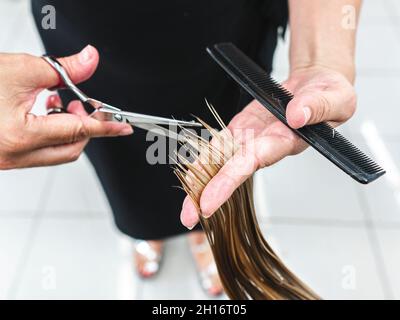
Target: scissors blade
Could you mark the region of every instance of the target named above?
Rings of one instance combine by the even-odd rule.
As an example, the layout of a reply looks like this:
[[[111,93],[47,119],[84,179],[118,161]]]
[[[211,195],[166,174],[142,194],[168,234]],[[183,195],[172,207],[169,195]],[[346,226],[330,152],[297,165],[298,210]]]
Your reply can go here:
[[[140,128],[158,135],[161,135],[175,140],[179,142],[185,142],[185,137],[176,132],[163,127],[155,124],[145,123],[138,123],[133,126]]]
[[[167,118],[148,115],[136,113],[121,111],[112,106],[108,107],[108,105],[103,103],[103,107],[97,108],[92,115],[94,117],[99,120],[114,121],[121,122],[125,122],[135,126],[140,123],[141,124],[169,125],[171,126],[194,127],[202,127],[202,124],[194,121],[185,121]],[[109,108],[112,107],[113,109]]]
[[[88,103],[95,109],[99,109],[103,108],[113,110],[118,112],[122,110],[120,109],[115,107],[108,104],[107,104],[95,99],[89,98],[87,102]]]

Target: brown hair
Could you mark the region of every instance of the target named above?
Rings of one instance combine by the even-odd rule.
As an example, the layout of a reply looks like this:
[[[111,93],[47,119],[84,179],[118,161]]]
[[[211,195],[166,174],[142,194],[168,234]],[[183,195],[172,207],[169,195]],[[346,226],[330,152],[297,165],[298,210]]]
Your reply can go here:
[[[226,203],[222,205],[216,213],[207,219],[199,215],[200,222],[207,236],[225,292],[232,299],[319,299],[319,297],[288,269],[275,253],[264,238],[257,221],[253,199],[253,179],[249,177],[232,195]],[[189,161],[178,154],[178,162],[175,172],[182,184],[183,188],[201,212],[199,204],[201,193],[209,181],[214,177],[229,157],[215,145],[224,144],[226,150],[226,135],[228,131],[214,109],[209,107],[220,124],[225,130],[218,132],[199,119],[210,132],[213,138],[212,143],[192,134],[186,134],[184,140],[188,143],[190,152],[195,162]],[[230,134],[229,149],[234,152],[236,147]],[[208,161],[212,158],[222,161]]]

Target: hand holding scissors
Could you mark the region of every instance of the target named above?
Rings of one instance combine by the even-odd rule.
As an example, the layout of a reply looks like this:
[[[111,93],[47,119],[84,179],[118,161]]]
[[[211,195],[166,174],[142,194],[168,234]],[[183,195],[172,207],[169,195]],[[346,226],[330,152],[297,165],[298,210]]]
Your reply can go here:
[[[95,137],[130,135],[132,131],[131,126],[126,124],[106,121],[98,121],[84,114],[84,110],[81,102],[73,101],[68,107],[68,114],[60,114],[52,116],[38,116],[31,113],[32,108],[39,93],[45,89],[60,86],[60,76],[41,58],[26,54],[0,54],[0,169],[8,169],[52,165],[73,161],[78,158],[89,139]],[[78,54],[63,58],[59,60],[67,71],[72,83],[78,83],[89,79],[94,72],[99,61],[99,55],[95,48],[88,46]]]
[[[153,130],[157,133],[179,141],[179,135],[177,135],[176,130],[171,130],[162,126],[183,127],[202,127],[200,123],[193,121],[183,121],[170,118],[166,118],[143,114],[124,111],[118,108],[95,99],[89,97],[85,94],[75,85],[62,65],[56,58],[49,56],[43,56],[43,59],[51,65],[59,74],[66,88],[72,91],[82,103],[89,105],[94,110],[89,116],[101,121],[108,121],[120,123],[126,123],[131,125],[148,131]],[[48,109],[48,114],[64,113],[65,111],[62,107]]]

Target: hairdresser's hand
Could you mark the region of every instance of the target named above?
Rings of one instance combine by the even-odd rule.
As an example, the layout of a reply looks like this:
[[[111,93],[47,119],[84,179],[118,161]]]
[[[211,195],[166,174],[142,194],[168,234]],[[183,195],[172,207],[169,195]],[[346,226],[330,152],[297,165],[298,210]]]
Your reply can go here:
[[[126,135],[132,133],[130,125],[98,121],[87,116],[81,104],[75,101],[69,107],[70,114],[62,114],[47,116],[36,116],[30,113],[37,96],[41,91],[58,85],[60,80],[56,72],[41,58],[25,54],[0,54],[0,169],[6,169],[59,164],[72,161],[78,158],[89,139],[93,137]],[[75,83],[81,82],[87,79],[95,72],[100,56],[95,48],[88,46],[80,53],[76,55],[59,59]]]
[[[232,194],[243,182],[257,170],[271,165],[289,155],[297,154],[306,149],[307,144],[257,102],[253,101],[241,112],[234,117],[228,126],[240,148],[236,153],[223,167],[215,177],[211,180],[202,193],[200,204],[203,217],[210,217]],[[289,124],[293,128],[299,128],[307,124],[313,124],[328,120],[334,127],[350,118],[355,111],[356,103],[356,98],[354,90],[349,80],[340,73],[332,70],[320,67],[295,70],[283,85],[294,93],[294,99],[289,103],[286,114]],[[184,202],[181,215],[181,220],[184,225],[190,228],[198,223],[198,213],[188,196]]]

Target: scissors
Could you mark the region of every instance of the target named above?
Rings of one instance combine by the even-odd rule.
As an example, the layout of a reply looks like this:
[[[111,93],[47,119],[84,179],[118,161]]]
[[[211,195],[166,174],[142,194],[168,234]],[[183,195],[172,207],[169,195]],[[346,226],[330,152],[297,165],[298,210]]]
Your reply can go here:
[[[59,75],[64,83],[65,88],[70,90],[84,103],[91,106],[94,109],[90,116],[101,121],[112,121],[116,122],[127,123],[133,126],[165,136],[179,141],[182,137],[176,131],[170,130],[161,126],[172,126],[175,130],[178,126],[182,128],[189,127],[202,127],[202,124],[195,121],[185,121],[130,112],[125,111],[95,99],[89,97],[80,90],[71,80],[67,72],[58,60],[52,56],[44,55],[42,57]],[[54,108],[49,110],[47,114],[64,113],[67,111],[62,108]]]

